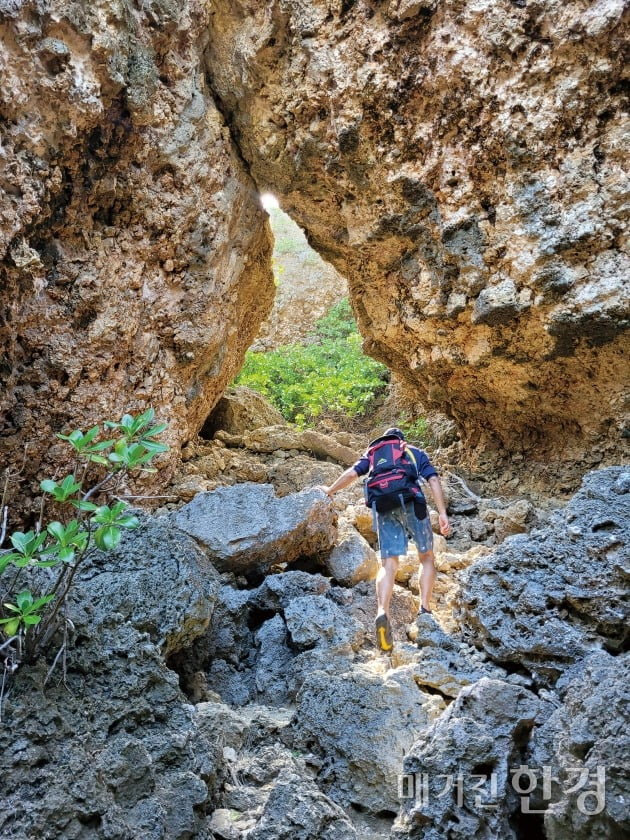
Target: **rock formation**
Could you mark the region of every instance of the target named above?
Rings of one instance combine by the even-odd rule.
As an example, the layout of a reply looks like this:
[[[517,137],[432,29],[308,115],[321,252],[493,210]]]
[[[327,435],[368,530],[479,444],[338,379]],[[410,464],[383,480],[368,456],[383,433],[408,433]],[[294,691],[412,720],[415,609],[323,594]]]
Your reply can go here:
[[[536,473],[554,477],[562,460],[588,467],[613,460],[624,440],[624,331],[627,326],[627,259],[624,254],[622,49],[624,30],[623,3],[436,3],[309,0],[305,2],[152,2],[133,9],[124,3],[50,2],[45,9],[31,0],[8,0],[0,5],[2,88],[0,103],[2,212],[0,218],[1,454],[11,468],[21,468],[25,444],[31,447],[21,480],[32,478],[42,457],[49,466],[64,457],[50,442],[54,432],[150,405],[172,421],[173,454],[162,459],[167,472],[231,379],[272,302],[271,241],[256,190],[271,189],[307,233],[310,243],[348,279],[354,309],[369,352],[385,361],[427,408],[436,407],[456,420],[470,445],[537,462]]]
[[[243,168],[200,64],[209,36],[210,8],[202,3],[155,2],[134,8],[124,2],[52,2],[45,5],[20,0],[0,3],[0,167],[0,343],[0,453],[5,466],[22,467],[24,445],[30,446],[22,479],[29,479],[44,456],[48,467],[64,457],[53,435],[152,405],[161,418],[171,420],[172,455],[163,459],[162,483],[179,453],[178,444],[194,435],[234,374],[272,303],[271,237],[255,186]]]
[[[348,279],[353,306],[368,350],[400,375],[427,405],[454,417],[470,445],[497,447],[534,461],[551,476],[560,462],[580,459],[583,467],[613,460],[623,446],[628,314],[628,261],[622,242],[625,223],[623,40],[626,34],[623,3],[435,2],[331,2],[323,0],[258,4],[216,0],[207,55],[208,74],[233,133],[258,185],[279,195],[282,207],[305,229],[312,245]]]
[[[440,840],[445,836],[549,837],[612,840],[630,829],[625,795],[630,744],[627,735],[627,596],[618,583],[626,567],[628,471],[612,468],[591,473],[569,505],[526,534],[485,537],[494,546],[476,544],[463,524],[481,510],[502,511],[496,500],[471,500],[450,487],[450,505],[459,537],[435,539],[439,576],[435,589],[436,617],[418,615],[417,580],[412,556],[407,557],[391,604],[396,643],[390,657],[376,652],[373,637],[375,601],[369,551],[351,525],[361,488],[332,505],[317,489],[274,498],[269,487],[247,483],[202,494],[181,508],[143,516],[140,529],[126,534],[117,550],[93,556],[81,573],[70,607],[74,626],[64,686],[58,669],[43,693],[40,687],[49,663],[19,669],[1,703],[0,770],[5,781],[0,827],[1,836],[128,840],[145,835],[161,840]],[[335,546],[335,525],[338,513],[343,523]],[[285,459],[309,460],[304,452]]]

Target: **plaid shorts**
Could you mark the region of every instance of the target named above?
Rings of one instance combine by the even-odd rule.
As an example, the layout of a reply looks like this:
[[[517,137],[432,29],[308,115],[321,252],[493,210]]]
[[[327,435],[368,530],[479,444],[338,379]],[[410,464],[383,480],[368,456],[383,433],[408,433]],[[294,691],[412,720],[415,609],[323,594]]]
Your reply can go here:
[[[423,554],[431,550],[433,545],[433,534],[431,524],[428,515],[420,521],[415,515],[413,501],[405,505],[405,508],[399,507],[385,513],[376,513],[378,540],[382,559],[407,554],[408,538],[413,540],[419,553]]]

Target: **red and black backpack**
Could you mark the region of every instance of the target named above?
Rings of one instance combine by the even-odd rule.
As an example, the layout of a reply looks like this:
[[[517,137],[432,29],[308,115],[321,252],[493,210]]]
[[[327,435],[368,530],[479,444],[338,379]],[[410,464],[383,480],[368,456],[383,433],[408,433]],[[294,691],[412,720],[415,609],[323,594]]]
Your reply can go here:
[[[383,436],[371,441],[365,454],[369,462],[369,470],[364,487],[366,505],[380,513],[384,513],[413,500],[419,504],[425,504],[423,494],[418,483],[419,477],[416,461],[411,451],[403,440],[396,436]]]

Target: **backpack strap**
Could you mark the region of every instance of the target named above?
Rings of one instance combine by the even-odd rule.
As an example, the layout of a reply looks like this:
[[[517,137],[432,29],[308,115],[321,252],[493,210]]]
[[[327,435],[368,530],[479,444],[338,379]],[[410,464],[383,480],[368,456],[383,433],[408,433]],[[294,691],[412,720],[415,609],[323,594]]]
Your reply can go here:
[[[410,447],[405,444],[404,451],[409,457],[415,468],[418,480],[420,478],[419,474],[418,465],[415,457]]]

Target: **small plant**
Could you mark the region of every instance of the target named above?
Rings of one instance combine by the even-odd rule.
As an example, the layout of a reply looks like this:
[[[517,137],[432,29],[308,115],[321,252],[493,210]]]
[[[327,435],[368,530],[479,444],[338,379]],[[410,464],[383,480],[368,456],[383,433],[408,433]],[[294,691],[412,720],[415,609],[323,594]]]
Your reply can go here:
[[[68,613],[67,597],[78,569],[94,550],[110,551],[119,544],[123,531],[136,528],[140,522],[124,499],[116,498],[131,472],[156,472],[149,464],[155,456],[168,451],[169,447],[156,439],[168,426],[164,423],[155,423],[153,408],[135,416],[126,413],[119,422],[107,421],[84,432],[77,430],[56,436],[71,446],[76,456],[75,469],[61,481],[46,478],[39,484],[44,495],[39,522],[33,530],[12,533],[9,537],[11,548],[0,551],[0,632],[0,664],[11,673],[24,662],[29,663],[47,651],[53,640],[58,638],[61,644],[47,679],[67,647],[67,633],[71,623]],[[54,508],[57,517],[44,525],[44,514],[47,503]]]

